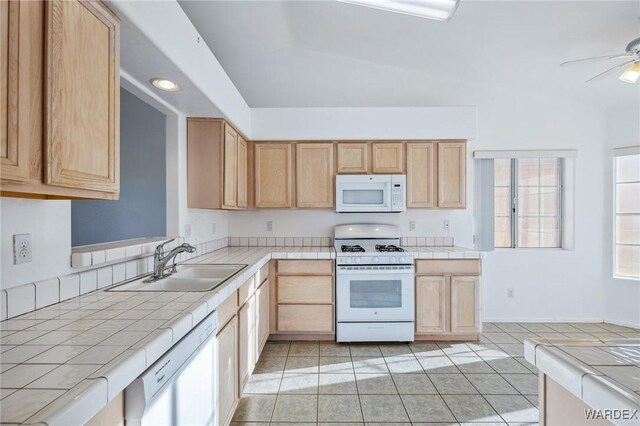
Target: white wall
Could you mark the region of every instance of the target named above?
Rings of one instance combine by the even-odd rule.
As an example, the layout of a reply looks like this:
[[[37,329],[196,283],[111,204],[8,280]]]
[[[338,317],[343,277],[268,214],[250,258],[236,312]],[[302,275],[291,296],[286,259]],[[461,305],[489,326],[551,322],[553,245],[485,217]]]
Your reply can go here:
[[[608,110],[606,114],[607,143],[603,155],[605,195],[603,204],[604,230],[603,258],[604,262],[604,276],[603,281],[604,285],[605,319],[609,322],[640,327],[640,283],[636,280],[630,280],[613,278],[613,243],[614,239],[613,220],[613,181],[614,174],[612,152],[613,148],[640,145],[640,109],[636,104],[635,108]]]
[[[604,316],[602,284],[603,269],[602,203],[604,192],[602,155],[604,151],[605,127],[603,110],[595,108],[492,89],[487,91],[479,90],[469,94],[468,103],[477,105],[477,135],[469,144],[469,157],[473,150],[499,149],[577,149],[575,200],[575,250],[499,250],[486,254],[483,265],[483,319],[489,321],[601,321]],[[468,174],[468,198],[466,211],[420,210],[397,214],[359,215],[346,215],[324,210],[264,210],[233,213],[229,217],[229,235],[234,236],[330,236],[334,225],[341,223],[370,220],[399,224],[403,236],[410,236],[408,221],[417,221],[416,236],[453,236],[457,245],[471,247],[473,231],[473,164],[470,159]],[[316,116],[311,108],[293,113],[287,110],[274,109],[269,111],[260,110],[253,134],[266,139],[313,139],[312,129],[334,139],[364,139],[373,137],[368,127],[358,120],[340,119],[327,120],[326,110]],[[386,128],[400,129],[416,138],[431,138],[428,128],[443,129],[441,121],[419,120],[412,124],[401,118],[402,127],[387,115]],[[450,128],[439,137],[445,138],[456,132],[474,134],[474,130]],[[452,226],[448,235],[442,229],[442,219],[449,219]],[[266,223],[272,219],[274,228],[272,232],[266,232]],[[514,288],[514,298],[507,298],[507,288]],[[273,123],[270,127],[262,122],[267,116]],[[394,137],[380,129],[384,137]]]
[[[475,139],[477,130],[477,112],[475,106],[465,106],[461,107],[427,107],[365,108],[252,108],[251,113],[252,120],[251,135],[253,140],[281,140],[377,139]]]

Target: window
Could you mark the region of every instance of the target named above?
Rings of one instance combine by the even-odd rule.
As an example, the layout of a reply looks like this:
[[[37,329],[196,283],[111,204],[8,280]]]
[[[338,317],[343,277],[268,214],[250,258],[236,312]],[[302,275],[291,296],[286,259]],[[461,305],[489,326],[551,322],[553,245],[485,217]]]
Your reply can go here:
[[[558,158],[495,158],[494,163],[494,246],[505,248],[561,248],[562,198],[562,160]]]
[[[640,154],[619,156],[615,158],[615,207],[614,274],[618,277],[640,279]]]

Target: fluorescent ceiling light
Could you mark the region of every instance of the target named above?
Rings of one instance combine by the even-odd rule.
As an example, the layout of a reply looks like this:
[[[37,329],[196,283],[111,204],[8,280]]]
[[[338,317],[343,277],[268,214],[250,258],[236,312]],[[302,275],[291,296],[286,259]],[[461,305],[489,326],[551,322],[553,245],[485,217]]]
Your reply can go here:
[[[398,13],[447,22],[452,17],[458,6],[460,0],[337,0],[348,3]]]
[[[155,78],[150,80],[153,86],[162,90],[167,91],[176,91],[180,90],[180,88],[178,84],[170,80],[158,78]]]
[[[640,61],[632,64],[628,67],[625,70],[619,78],[621,81],[629,83],[634,84],[640,79]]]

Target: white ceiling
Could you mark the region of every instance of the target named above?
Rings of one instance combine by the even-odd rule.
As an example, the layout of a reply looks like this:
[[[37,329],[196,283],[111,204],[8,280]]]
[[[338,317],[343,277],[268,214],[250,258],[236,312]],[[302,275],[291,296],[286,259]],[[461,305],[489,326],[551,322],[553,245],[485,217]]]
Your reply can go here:
[[[334,1],[180,1],[181,6],[247,102],[250,107],[352,107],[439,106],[475,104],[477,90],[514,90],[605,107],[620,107],[639,103],[639,87],[620,82],[615,74],[605,80],[586,84],[585,80],[607,68],[607,64],[587,64],[570,68],[560,68],[559,63],[567,60],[623,52],[627,43],[640,34],[640,1],[463,1],[449,24],[362,7]]]

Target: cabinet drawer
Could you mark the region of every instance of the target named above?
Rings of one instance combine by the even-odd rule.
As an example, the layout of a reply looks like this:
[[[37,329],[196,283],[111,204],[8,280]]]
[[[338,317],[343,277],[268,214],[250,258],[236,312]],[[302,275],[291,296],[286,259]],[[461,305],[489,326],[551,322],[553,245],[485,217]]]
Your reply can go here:
[[[277,299],[278,303],[333,303],[333,276],[280,276],[277,280]]]
[[[277,328],[279,332],[333,332],[333,305],[278,305]]]
[[[270,262],[268,262],[256,273],[255,278],[255,285],[257,289],[269,276],[269,268]]]
[[[460,274],[474,274],[479,275],[481,272],[481,261],[477,259],[462,260],[456,259],[449,259],[437,260],[416,260],[416,274],[437,275]]]
[[[234,291],[229,297],[216,308],[218,315],[218,329],[222,329],[227,322],[236,314],[238,306],[238,292]]]
[[[255,290],[255,280],[254,276],[250,277],[238,290],[238,305],[241,306],[245,304],[248,299],[252,296]]]
[[[278,261],[278,274],[303,275],[333,275],[333,262],[330,260],[288,260],[284,261]]]

